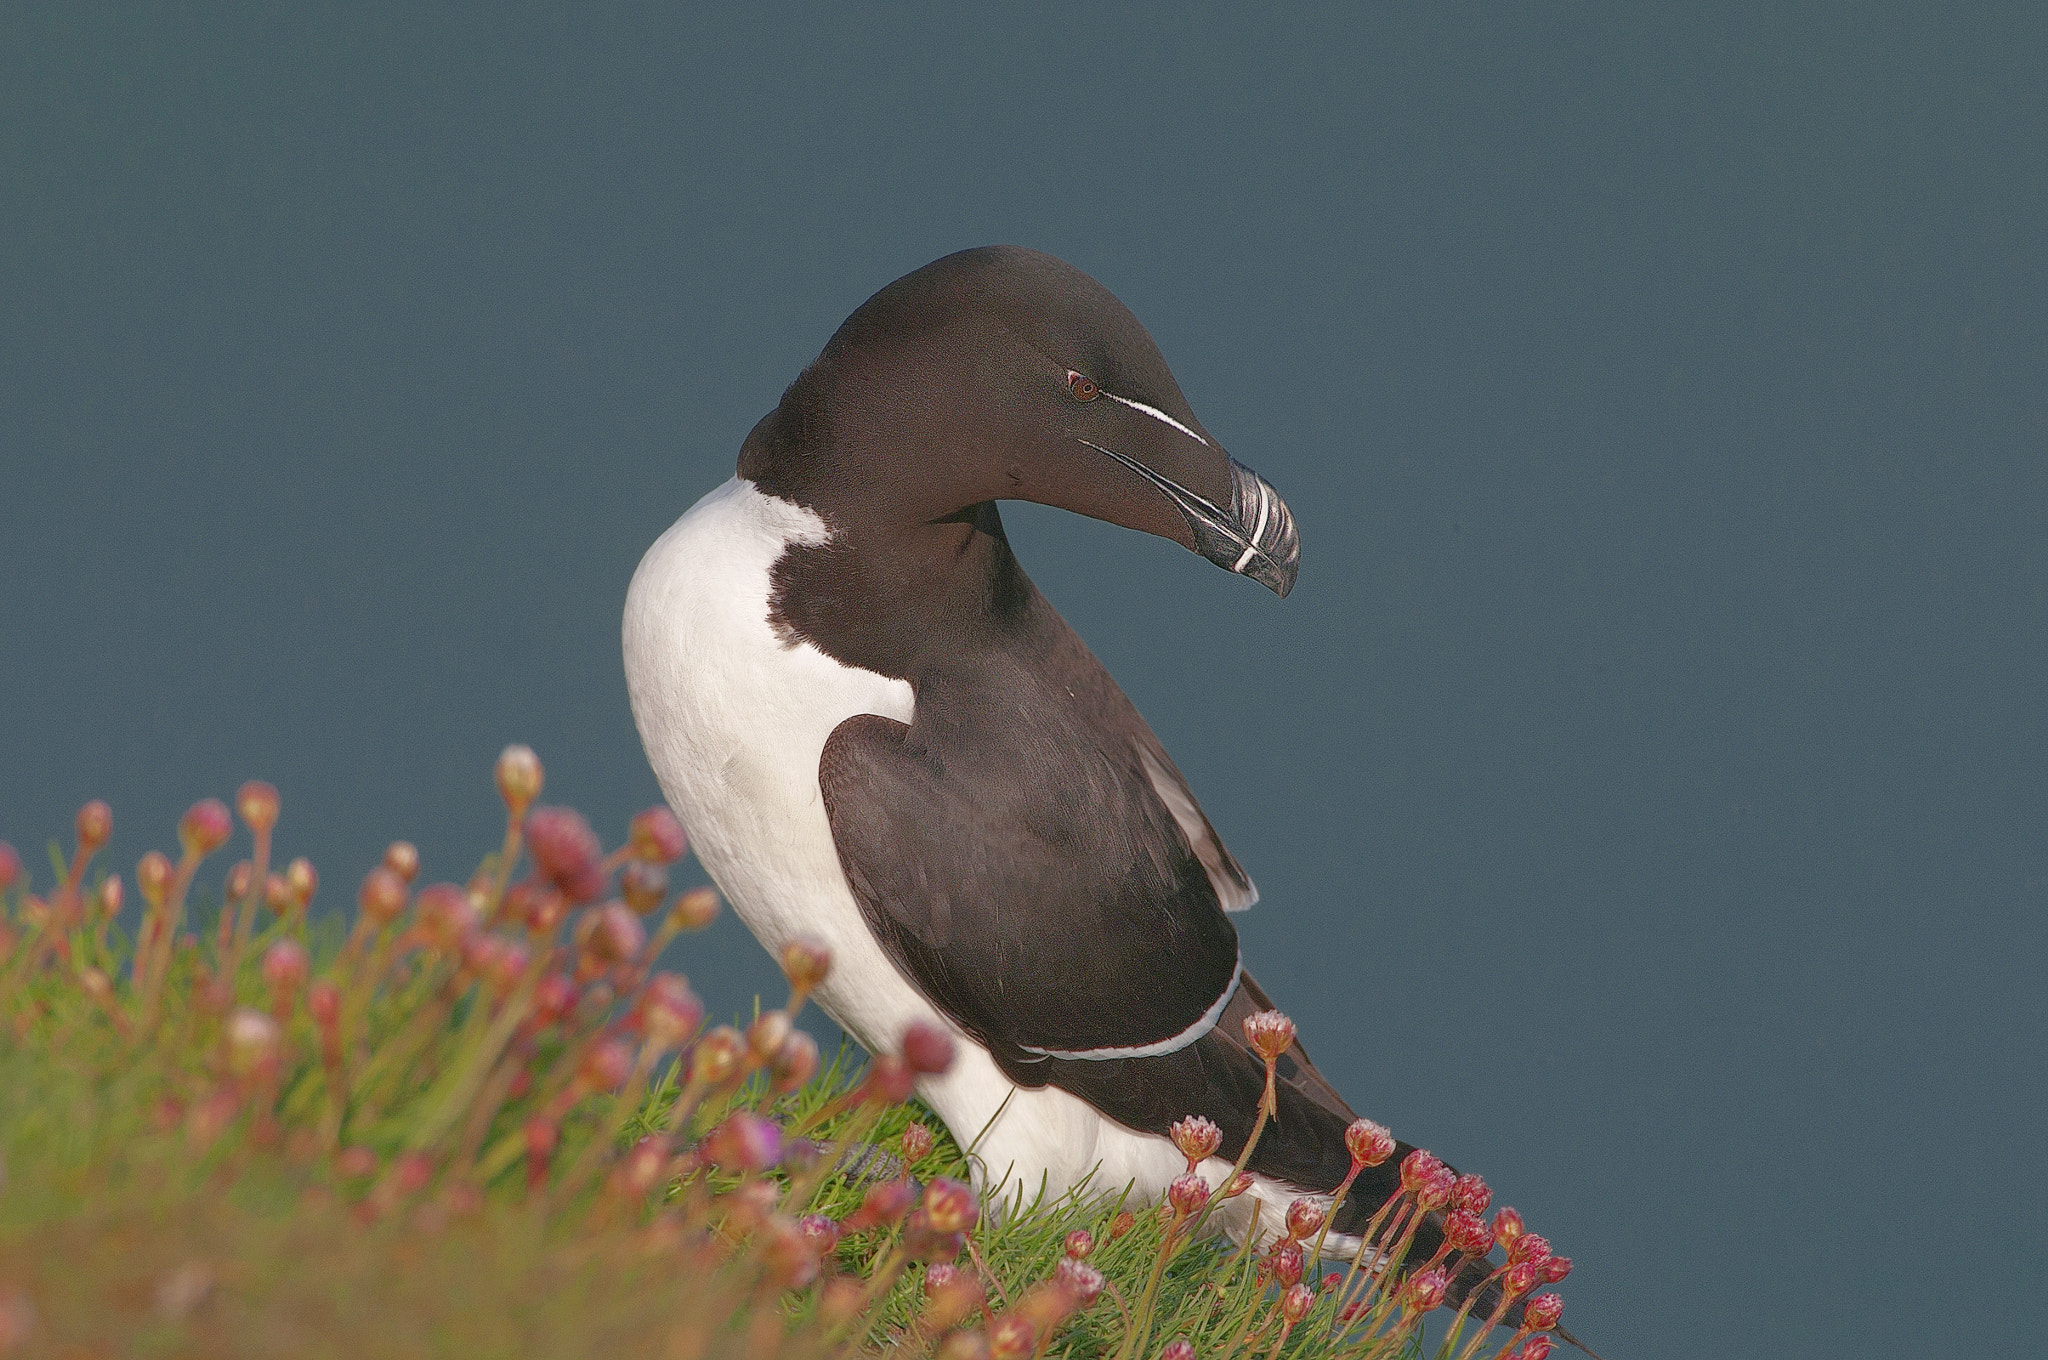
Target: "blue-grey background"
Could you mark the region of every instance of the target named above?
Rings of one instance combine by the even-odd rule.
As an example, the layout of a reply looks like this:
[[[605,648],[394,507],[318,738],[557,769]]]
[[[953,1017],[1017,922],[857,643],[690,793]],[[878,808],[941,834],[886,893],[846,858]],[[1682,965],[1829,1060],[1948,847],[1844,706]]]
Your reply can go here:
[[[431,875],[459,876],[496,837],[495,752],[523,739],[611,838],[656,792],[627,712],[616,639],[622,592],[643,547],[731,468],[741,437],[850,309],[887,280],[957,247],[1002,240],[1052,250],[1101,278],[1151,327],[1208,428],[1291,498],[1305,543],[1299,590],[1283,603],[1167,544],[1029,506],[1005,512],[1025,564],[1137,699],[1265,894],[1242,924],[1251,963],[1358,1106],[1494,1183],[1578,1262],[1565,1318],[1609,1358],[2018,1353],[2039,1333],[2048,879],[2048,120],[2041,11],[2029,6],[1373,7],[738,7],[725,19],[649,7],[5,7],[0,77],[0,834],[37,853],[86,796],[112,799],[124,873],[190,801],[262,775],[284,791],[283,845],[314,856],[338,905],[393,835],[417,840]],[[721,1010],[776,982],[731,920],[694,945],[684,966]]]

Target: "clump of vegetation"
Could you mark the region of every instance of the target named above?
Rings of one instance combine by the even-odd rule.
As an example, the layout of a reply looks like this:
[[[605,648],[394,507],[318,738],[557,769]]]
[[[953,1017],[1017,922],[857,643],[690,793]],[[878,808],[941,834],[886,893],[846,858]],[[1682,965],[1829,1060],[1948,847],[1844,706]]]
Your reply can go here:
[[[707,925],[720,908],[711,890],[669,891],[685,835],[664,808],[642,812],[614,851],[573,810],[536,806],[544,773],[530,749],[513,746],[495,769],[508,814],[504,841],[465,884],[417,885],[418,852],[399,841],[361,882],[353,921],[308,915],[320,878],[304,858],[275,869],[276,790],[252,781],[235,798],[252,853],[228,871],[211,911],[199,909],[201,867],[233,840],[235,815],[215,799],[196,803],[178,824],[179,858],[147,853],[132,876],[143,906],[134,936],[123,929],[124,879],[86,873],[113,825],[104,802],[80,810],[72,854],[52,845],[53,885],[39,894],[11,846],[0,852],[0,1352],[76,1355],[493,1355],[1032,1360],[1051,1354],[1116,1360],[1419,1356],[1420,1324],[1462,1265],[1506,1245],[1491,1319],[1458,1318],[1437,1353],[1470,1360],[1517,1299],[1521,1328],[1488,1355],[1544,1360],[1559,1305],[1533,1288],[1570,1268],[1505,1208],[1487,1225],[1484,1185],[1413,1153],[1359,1263],[1314,1281],[1334,1194],[1297,1200],[1283,1223],[1234,1245],[1207,1230],[1211,1209],[1249,1183],[1241,1174],[1213,1186],[1194,1169],[1217,1150],[1216,1126],[1195,1114],[1173,1130],[1190,1166],[1158,1207],[1084,1189],[1052,1202],[985,1206],[970,1187],[969,1159],[912,1098],[916,1078],[952,1062],[950,1036],[914,1025],[893,1053],[827,1062],[794,1020],[832,964],[823,946],[800,938],[782,952],[791,997],[740,1026],[710,1025],[684,977],[655,966],[675,936]],[[1451,1230],[1436,1260],[1404,1261],[1417,1222],[1434,1211]],[[1352,1129],[1353,1173],[1392,1154],[1387,1131],[1362,1120]],[[1293,1027],[1269,1012],[1246,1030],[1271,1067]]]

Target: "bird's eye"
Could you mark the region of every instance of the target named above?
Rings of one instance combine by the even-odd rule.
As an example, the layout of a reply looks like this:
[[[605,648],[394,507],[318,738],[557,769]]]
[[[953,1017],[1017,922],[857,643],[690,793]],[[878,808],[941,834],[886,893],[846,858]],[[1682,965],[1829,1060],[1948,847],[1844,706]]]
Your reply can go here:
[[[1077,400],[1085,402],[1093,400],[1099,395],[1100,389],[1094,381],[1076,372],[1070,371],[1067,376],[1071,394]]]

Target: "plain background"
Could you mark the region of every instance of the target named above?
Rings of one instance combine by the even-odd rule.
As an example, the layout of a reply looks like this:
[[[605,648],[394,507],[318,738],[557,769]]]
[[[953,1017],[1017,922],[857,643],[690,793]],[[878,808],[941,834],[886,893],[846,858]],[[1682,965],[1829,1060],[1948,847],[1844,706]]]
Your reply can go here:
[[[0,40],[0,832],[39,859],[87,796],[113,800],[116,868],[171,840],[182,807],[261,775],[284,791],[283,847],[313,855],[338,906],[392,836],[417,840],[431,876],[460,877],[498,835],[490,762],[513,739],[541,751],[549,786],[614,837],[657,794],[628,715],[617,648],[621,597],[643,547],[731,468],[741,438],[852,307],[890,279],[954,248],[1002,240],[1054,251],[1100,278],[1150,326],[1204,423],[1291,500],[1305,545],[1299,589],[1285,603],[1167,544],[1029,506],[1005,510],[1021,558],[1148,715],[1265,897],[1241,923],[1250,963],[1357,1106],[1492,1182],[1577,1262],[1565,1319],[1608,1357],[2020,1354],[2043,1291],[2044,907],[2048,907],[2048,87],[2039,7],[1506,5],[1417,7],[747,6],[714,20],[659,6],[6,6]],[[759,949],[728,919],[680,960],[719,1012],[780,990]]]

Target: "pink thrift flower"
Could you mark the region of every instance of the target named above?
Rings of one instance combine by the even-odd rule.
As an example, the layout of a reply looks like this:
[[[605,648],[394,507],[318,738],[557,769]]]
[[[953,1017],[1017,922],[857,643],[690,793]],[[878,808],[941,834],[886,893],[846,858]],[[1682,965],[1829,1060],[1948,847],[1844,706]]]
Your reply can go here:
[[[1295,1024],[1284,1014],[1276,1010],[1267,1010],[1247,1016],[1242,1024],[1247,1043],[1268,1063],[1272,1063],[1293,1044],[1295,1036]]]
[[[1197,1174],[1190,1172],[1176,1178],[1168,1185],[1167,1200],[1175,1213],[1183,1217],[1189,1217],[1200,1211],[1210,1197],[1211,1191],[1206,1181]]]
[[[1549,1331],[1557,1325],[1561,1317],[1563,1302],[1562,1297],[1554,1293],[1546,1292],[1532,1296],[1525,1306],[1524,1322],[1526,1326],[1535,1331]]]
[[[1346,1129],[1345,1142],[1353,1163],[1360,1168],[1375,1167],[1385,1162],[1395,1150],[1395,1141],[1386,1127],[1368,1119],[1361,1118],[1352,1122]]]
[[[1401,1300],[1404,1307],[1421,1312],[1431,1311],[1443,1303],[1449,1284],[1448,1276],[1441,1268],[1434,1268],[1411,1275],[1401,1288]]]
[[[1201,1161],[1215,1154],[1220,1145],[1221,1131],[1215,1123],[1202,1116],[1191,1115],[1170,1124],[1169,1136],[1174,1145],[1187,1160],[1189,1169],[1193,1170]]]

